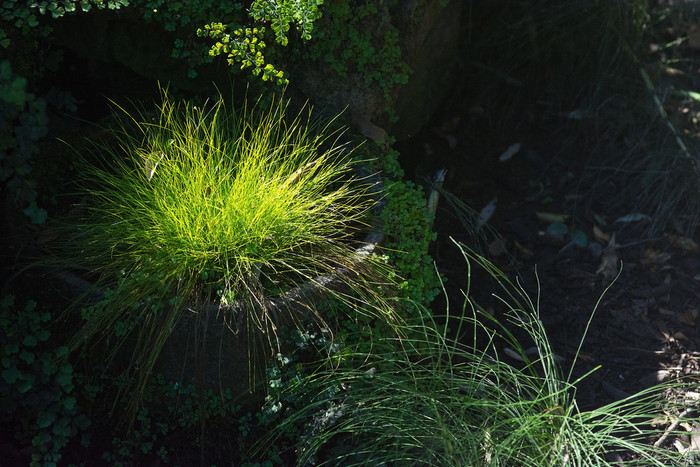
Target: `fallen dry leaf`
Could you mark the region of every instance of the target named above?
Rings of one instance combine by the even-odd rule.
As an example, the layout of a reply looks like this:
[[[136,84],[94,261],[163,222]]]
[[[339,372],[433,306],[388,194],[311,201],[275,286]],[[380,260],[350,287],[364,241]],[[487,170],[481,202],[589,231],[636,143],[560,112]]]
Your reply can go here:
[[[662,70],[666,74],[670,76],[685,76],[686,72],[677,68],[675,68],[671,66],[664,66]]]
[[[500,162],[504,162],[510,159],[516,154],[520,151],[521,145],[520,143],[515,143],[507,148],[500,156],[499,159]]]
[[[563,214],[544,212],[535,212],[538,219],[549,224],[554,223],[562,223],[566,221],[569,217],[569,215]]]
[[[619,260],[615,246],[615,235],[613,234],[609,241],[608,245],[602,252],[602,256],[601,263],[596,271],[596,274],[601,275],[606,279],[610,279],[618,275],[619,269]]]
[[[627,223],[643,221],[647,221],[651,220],[651,217],[645,214],[641,213],[630,213],[630,214],[620,217],[613,222],[618,223]]]
[[[672,257],[670,253],[660,251],[656,249],[652,248],[647,248],[644,252],[644,258],[640,261],[644,264],[654,263],[659,264],[666,262]]]
[[[700,251],[700,248],[697,243],[693,240],[689,238],[680,236],[672,235],[669,234],[668,236],[671,241],[673,245],[677,247],[692,253],[696,253]]]
[[[480,212],[476,223],[476,227],[479,228],[483,227],[488,222],[495,212],[498,199],[497,197],[494,197],[487,205],[482,208]]]
[[[527,255],[531,255],[533,254],[532,250],[521,244],[516,240],[515,239],[514,244],[523,254]],[[700,280],[700,274],[698,279]]]
[[[596,225],[594,225],[593,228],[593,233],[594,237],[602,241],[609,242],[610,240],[610,235],[604,232]]]

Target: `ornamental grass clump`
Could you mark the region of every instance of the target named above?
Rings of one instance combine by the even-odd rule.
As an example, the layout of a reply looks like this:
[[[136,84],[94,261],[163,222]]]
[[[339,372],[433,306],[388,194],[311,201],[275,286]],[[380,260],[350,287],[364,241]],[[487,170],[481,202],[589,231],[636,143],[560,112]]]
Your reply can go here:
[[[394,317],[385,307],[374,303],[385,266],[371,255],[359,259],[356,248],[362,244],[361,233],[367,231],[378,193],[357,170],[358,164],[338,139],[341,133],[332,129],[333,123],[316,123],[306,111],[288,118],[287,105],[278,100],[265,109],[259,106],[228,112],[222,101],[200,107],[185,103],[173,103],[165,93],[155,117],[144,112],[134,116],[124,112],[110,142],[96,143],[91,160],[81,157],[81,190],[86,197],[85,216],[70,225],[69,247],[73,261],[99,274],[99,290],[106,290],[103,301],[83,309],[83,322],[71,344],[74,349],[99,337],[117,335],[109,344],[112,355],[127,338],[134,344],[128,368],[138,373],[138,385],[142,387],[168,337],[184,314],[203,314],[212,310],[235,331],[240,328],[273,346],[279,321],[324,320],[300,293],[290,306],[270,308],[271,298],[309,281],[318,289],[390,322]]]
[[[575,395],[579,379],[572,379],[573,364],[567,374],[559,366],[560,359],[553,351],[539,317],[538,305],[491,264],[459,246],[469,263],[481,265],[498,285],[507,325],[479,308],[465,291],[465,307],[454,313],[448,307],[442,316],[425,313],[407,326],[402,340],[382,337],[374,341],[373,351],[338,354],[330,364],[309,367],[313,371],[300,383],[291,387],[279,400],[294,400],[295,393],[305,401],[255,446],[260,452],[295,425],[302,436],[294,447],[298,465],[505,466],[574,466],[578,467],[620,465],[624,455],[635,466],[691,465],[688,456],[655,440],[684,436],[683,430],[655,425],[671,416],[686,424],[698,423],[686,406],[694,402],[667,400],[666,391],[692,389],[697,385],[679,380],[664,383],[623,399],[592,410],[580,409]],[[514,333],[524,334],[519,340]]]

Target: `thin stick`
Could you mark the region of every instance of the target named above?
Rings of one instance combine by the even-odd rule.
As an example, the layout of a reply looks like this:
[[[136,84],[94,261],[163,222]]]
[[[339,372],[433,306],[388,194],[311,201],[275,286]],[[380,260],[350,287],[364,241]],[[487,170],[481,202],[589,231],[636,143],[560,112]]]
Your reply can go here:
[[[681,413],[676,421],[675,421],[666,429],[664,433],[653,445],[655,447],[659,447],[663,445],[670,434],[677,428],[679,424],[687,418],[689,414],[696,410],[693,408],[688,408]]]
[[[439,199],[440,195],[440,191],[444,182],[445,176],[448,169],[439,169],[432,180],[432,188],[427,204],[427,210],[430,217],[430,223],[431,231],[435,218]]]

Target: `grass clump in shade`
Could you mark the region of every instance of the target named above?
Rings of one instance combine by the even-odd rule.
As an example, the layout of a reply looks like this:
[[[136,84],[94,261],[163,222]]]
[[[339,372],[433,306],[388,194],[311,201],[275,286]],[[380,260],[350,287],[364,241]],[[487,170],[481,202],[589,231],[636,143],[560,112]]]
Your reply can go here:
[[[171,101],[165,92],[155,118],[144,112],[133,116],[124,111],[116,130],[112,131],[116,143],[96,143],[92,161],[82,157],[81,170],[86,216],[70,225],[69,245],[73,261],[100,274],[99,285],[107,290],[103,301],[83,311],[84,321],[72,342],[73,349],[102,336],[117,336],[117,344],[109,342],[113,355],[127,337],[134,342],[130,366],[138,373],[137,386],[142,389],[160,352],[179,320],[188,312],[201,313],[214,308],[232,329],[244,328],[272,346],[279,321],[325,320],[301,296],[292,307],[271,312],[270,298],[316,278],[336,274],[333,281],[318,281],[319,289],[390,322],[395,317],[385,307],[371,305],[381,295],[374,292],[386,266],[371,257],[357,260],[358,235],[367,230],[375,203],[373,189],[355,170],[358,162],[352,160],[331,123],[315,123],[305,111],[289,118],[286,104],[278,100],[267,108],[253,107],[228,112],[222,101],[200,107]]]
[[[663,413],[689,414],[664,399],[664,390],[683,388],[683,382],[666,383],[594,410],[580,410],[576,400],[576,382],[561,370],[538,316],[537,304],[487,261],[459,247],[470,265],[478,264],[498,281],[508,324],[502,324],[467,298],[461,311],[453,314],[448,308],[444,316],[434,318],[428,313],[407,328],[403,340],[387,338],[376,342],[375,352],[346,355],[332,364],[332,370],[315,372],[302,383],[304,397],[313,401],[292,413],[277,429],[282,434],[293,424],[305,426],[301,440],[295,448],[298,455],[298,465],[379,465],[494,466],[594,466],[617,465],[616,456],[626,456],[630,465],[658,466],[683,465],[683,454],[653,445],[664,433],[664,428],[652,428],[654,417],[666,418]],[[277,436],[277,431],[261,442],[259,447],[266,446]],[[516,330],[533,342],[523,342],[513,337]],[[533,343],[537,353],[524,350]]]

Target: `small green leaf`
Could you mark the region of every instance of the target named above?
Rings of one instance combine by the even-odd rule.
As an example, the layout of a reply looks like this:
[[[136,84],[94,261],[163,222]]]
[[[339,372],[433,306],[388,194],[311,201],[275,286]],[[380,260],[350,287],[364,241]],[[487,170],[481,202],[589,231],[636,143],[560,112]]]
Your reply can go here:
[[[50,434],[44,431],[41,431],[33,438],[32,443],[35,446],[42,446],[50,442],[51,438]]]
[[[22,342],[24,346],[29,347],[35,347],[38,343],[38,341],[35,336],[29,335],[24,338],[23,342]]]
[[[33,377],[28,377],[25,379],[23,379],[18,382],[16,387],[18,392],[21,394],[25,394],[27,392],[33,387],[34,379]]]
[[[46,211],[42,208],[39,208],[36,204],[36,202],[32,202],[23,212],[28,216],[33,224],[42,224],[45,222],[48,215]]]
[[[21,376],[21,372],[15,367],[12,367],[5,369],[2,373],[3,378],[7,384],[14,384],[19,378]]]
[[[48,376],[55,374],[57,370],[57,367],[54,361],[50,359],[44,358],[43,361],[42,371],[44,375],[50,375]]]
[[[66,418],[62,418],[54,424],[53,429],[53,433],[57,436],[65,439],[71,436],[71,431],[70,424]]]
[[[51,425],[55,420],[55,414],[50,412],[41,412],[37,419],[37,428],[44,429]]]
[[[49,331],[45,329],[40,329],[36,334],[37,339],[42,342],[48,340],[51,334],[50,331]]]
[[[70,392],[73,388],[72,379],[72,368],[70,372],[66,371],[65,366],[59,370],[56,376],[56,381],[66,392]]]
[[[64,408],[69,411],[72,411],[74,408],[76,403],[76,399],[73,397],[68,397],[64,399],[63,404]]]
[[[33,363],[35,357],[34,353],[26,350],[23,350],[20,354],[19,358],[29,364]]]

